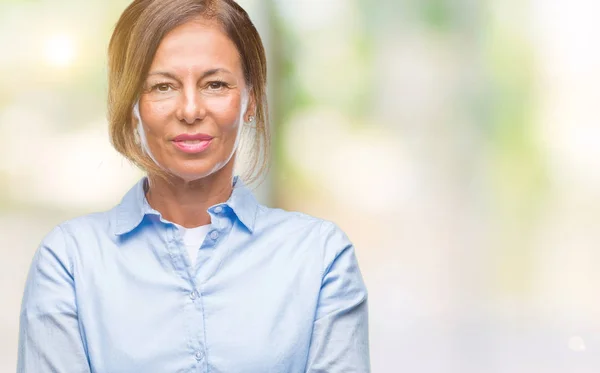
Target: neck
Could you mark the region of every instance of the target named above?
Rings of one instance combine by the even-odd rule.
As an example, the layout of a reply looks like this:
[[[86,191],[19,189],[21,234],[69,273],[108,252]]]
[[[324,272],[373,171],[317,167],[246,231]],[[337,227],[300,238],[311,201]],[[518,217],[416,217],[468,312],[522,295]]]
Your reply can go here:
[[[166,179],[156,176],[148,175],[149,183],[146,197],[151,207],[160,213],[164,219],[187,228],[210,224],[212,219],[206,210],[212,206],[227,201],[232,192],[233,170],[226,166],[220,170],[210,175],[194,181],[186,181],[178,177],[172,176]]]

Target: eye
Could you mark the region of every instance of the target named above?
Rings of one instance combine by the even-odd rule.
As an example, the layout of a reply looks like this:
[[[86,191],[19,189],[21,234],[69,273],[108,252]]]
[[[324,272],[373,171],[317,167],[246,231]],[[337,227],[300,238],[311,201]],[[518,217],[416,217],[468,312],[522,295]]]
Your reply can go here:
[[[227,85],[225,82],[221,81],[214,81],[208,83],[208,88],[211,90],[219,90],[226,87]]]
[[[152,90],[159,91],[157,92],[164,93],[169,92],[171,89],[171,85],[167,83],[161,83],[154,85],[152,88]]]

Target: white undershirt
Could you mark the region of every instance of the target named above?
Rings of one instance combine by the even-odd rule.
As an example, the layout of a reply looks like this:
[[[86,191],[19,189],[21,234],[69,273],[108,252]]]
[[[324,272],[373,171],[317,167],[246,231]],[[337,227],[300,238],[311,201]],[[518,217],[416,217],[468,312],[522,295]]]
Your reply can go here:
[[[210,225],[205,225],[197,227],[191,228],[187,228],[180,226],[178,226],[185,246],[187,250],[190,260],[192,266],[195,266],[199,250],[204,240],[210,229]]]

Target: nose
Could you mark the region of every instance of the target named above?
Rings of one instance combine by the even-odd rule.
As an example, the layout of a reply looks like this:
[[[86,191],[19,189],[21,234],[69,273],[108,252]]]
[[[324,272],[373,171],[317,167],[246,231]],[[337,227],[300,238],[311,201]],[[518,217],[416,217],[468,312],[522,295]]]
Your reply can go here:
[[[181,100],[178,105],[177,114],[178,119],[182,122],[184,122],[190,125],[202,120],[206,115],[206,110],[204,103],[200,94],[196,89],[186,89],[181,97]]]

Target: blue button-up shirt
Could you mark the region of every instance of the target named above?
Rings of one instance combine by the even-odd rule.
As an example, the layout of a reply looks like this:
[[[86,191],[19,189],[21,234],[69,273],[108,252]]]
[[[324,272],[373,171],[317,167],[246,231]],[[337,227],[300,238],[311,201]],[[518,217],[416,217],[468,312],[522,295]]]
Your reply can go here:
[[[26,284],[21,313],[18,373],[122,373],[211,372],[218,373],[369,372],[367,294],[351,242],[335,224],[303,214],[268,208],[257,203],[250,190],[237,178],[228,202],[210,207],[211,230],[199,249],[200,254],[195,265],[191,264],[177,227],[150,207],[145,197],[145,177],[125,195],[121,203],[110,211],[82,216],[59,225],[45,237],[34,257]]]

